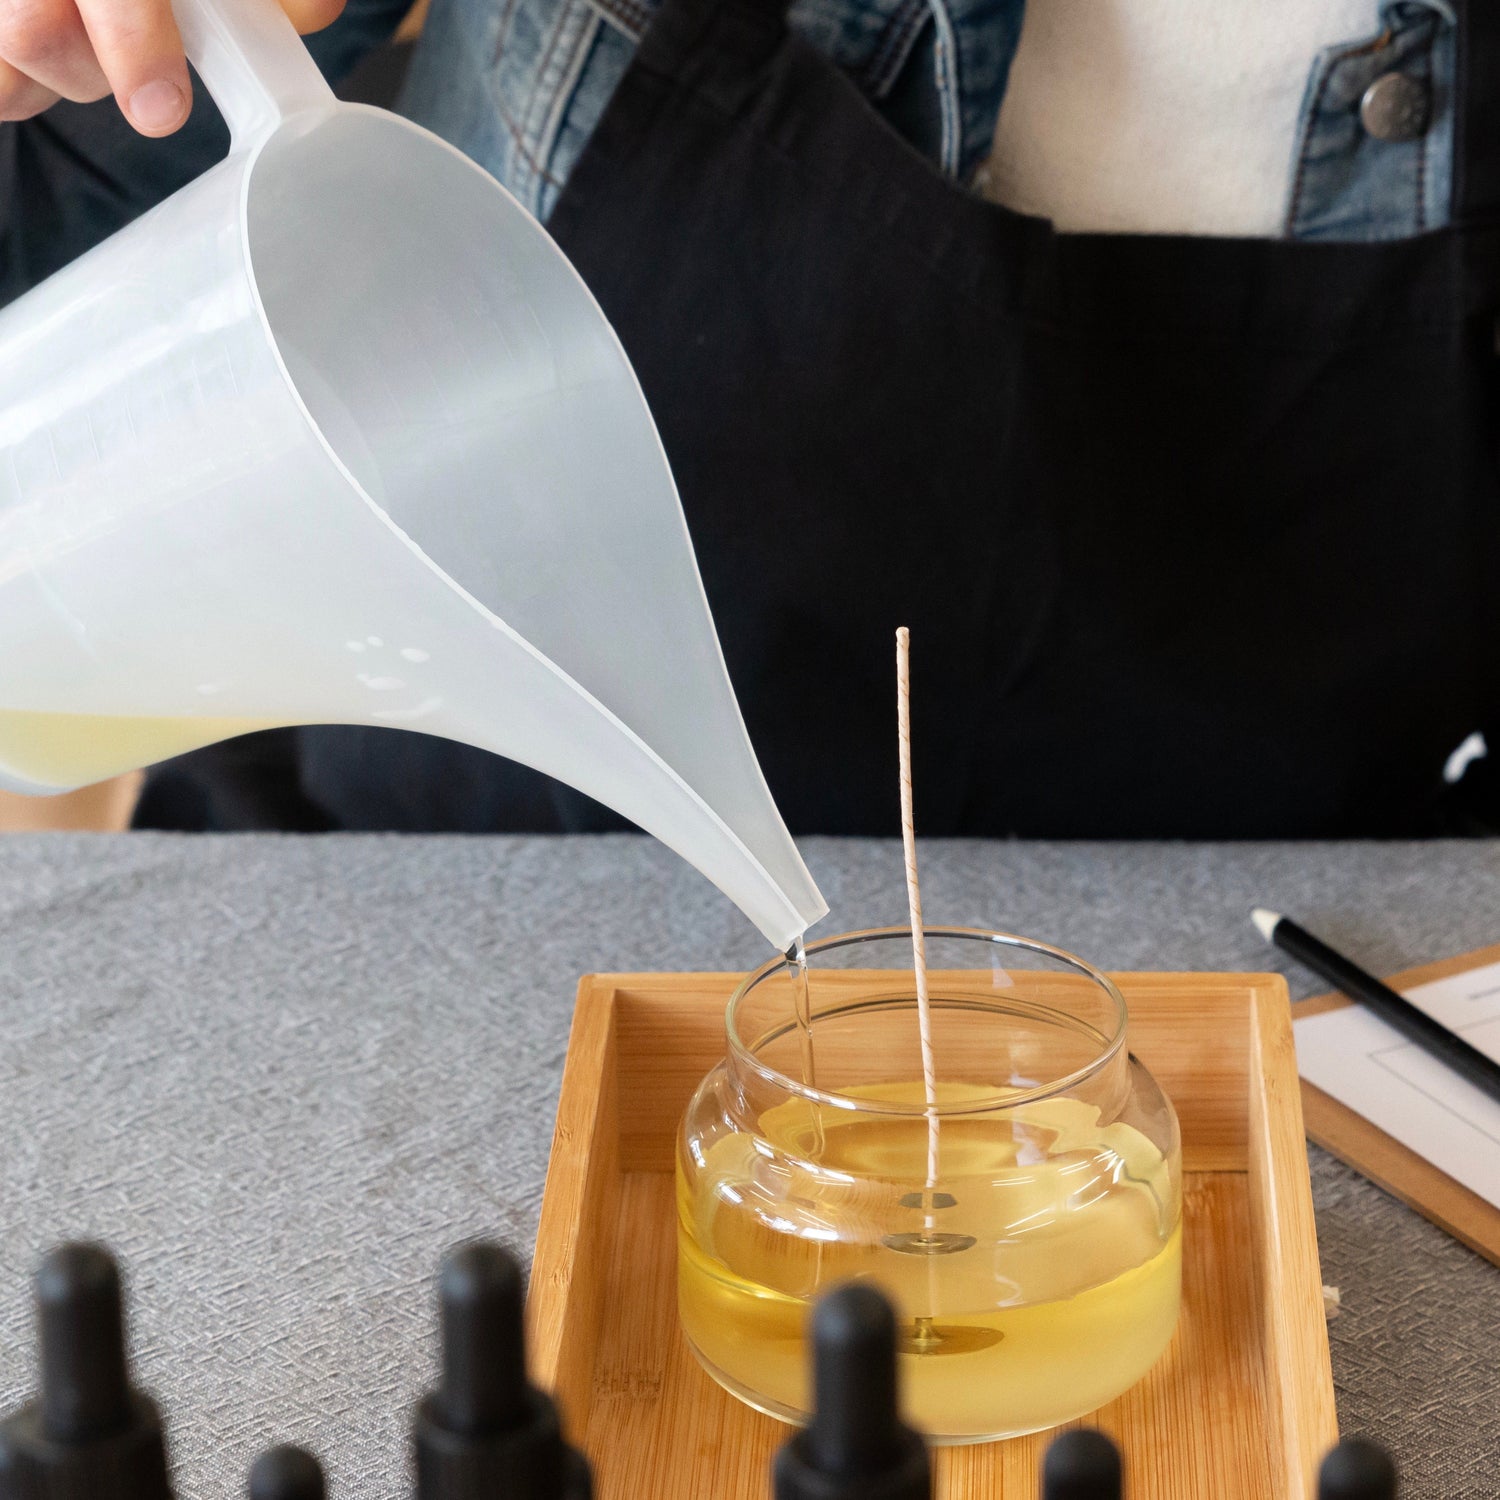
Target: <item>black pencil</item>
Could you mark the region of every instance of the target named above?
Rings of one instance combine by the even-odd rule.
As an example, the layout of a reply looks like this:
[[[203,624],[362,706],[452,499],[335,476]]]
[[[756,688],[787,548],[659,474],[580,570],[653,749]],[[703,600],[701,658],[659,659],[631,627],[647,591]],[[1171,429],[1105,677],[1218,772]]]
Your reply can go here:
[[[1263,936],[1393,1027],[1491,1097],[1500,1102],[1500,1065],[1376,978],[1284,916],[1258,907],[1251,918]]]

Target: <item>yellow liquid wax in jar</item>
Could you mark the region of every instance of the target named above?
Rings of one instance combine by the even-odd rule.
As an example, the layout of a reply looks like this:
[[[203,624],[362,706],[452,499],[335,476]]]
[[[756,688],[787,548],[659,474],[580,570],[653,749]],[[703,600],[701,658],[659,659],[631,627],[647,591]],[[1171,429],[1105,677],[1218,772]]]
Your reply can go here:
[[[938,1180],[926,1195],[927,1121],[822,1108],[822,1149],[815,1154],[813,1107],[797,1100],[761,1116],[762,1148],[746,1133],[714,1140],[689,1178],[678,1163],[679,1310],[688,1341],[715,1379],[750,1403],[783,1419],[804,1420],[809,1402],[808,1356],[802,1335],[818,1292],[846,1279],[871,1279],[894,1300],[902,1330],[901,1379],[906,1417],[938,1441],[970,1442],[1040,1430],[1088,1413],[1139,1381],[1165,1350],[1178,1318],[1181,1275],[1181,1230],[1169,1164],[1141,1132],[1121,1123],[1099,1127],[1095,1108],[1075,1099],[1051,1099],[1005,1111],[942,1120]],[[921,1103],[919,1083],[848,1092]],[[939,1084],[938,1101],[946,1107],[982,1092],[962,1084]]]
[[[65,790],[97,782],[213,743],[274,726],[270,721],[228,717],[141,717],[0,710],[0,768],[38,786]]]

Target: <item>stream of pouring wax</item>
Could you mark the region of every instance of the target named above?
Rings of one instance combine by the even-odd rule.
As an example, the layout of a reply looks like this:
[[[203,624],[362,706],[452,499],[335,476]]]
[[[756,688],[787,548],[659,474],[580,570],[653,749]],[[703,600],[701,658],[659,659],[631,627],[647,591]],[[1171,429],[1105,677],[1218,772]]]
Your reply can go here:
[[[809,1411],[804,1329],[812,1301],[828,1286],[855,1277],[872,1280],[890,1295],[909,1330],[901,1354],[904,1398],[910,1421],[953,1442],[1034,1432],[1088,1412],[1144,1375],[1170,1341],[1178,1314],[1181,1249],[1179,1222],[1165,1217],[1170,1198],[1167,1162],[1145,1136],[1125,1124],[1099,1125],[1095,1106],[1064,1097],[943,1120],[939,1178],[927,1191],[928,1123],[924,1116],[824,1109],[800,1099],[766,1111],[758,1128],[777,1153],[768,1157],[747,1133],[728,1135],[711,1146],[693,1198],[679,1176],[680,1312],[686,1331],[716,1377],[744,1398],[782,1418],[801,1419]],[[848,1090],[848,1095],[921,1105],[926,1097],[922,1080]],[[965,1083],[938,1083],[938,1104],[945,1109],[995,1093]],[[942,1249],[912,1254],[911,1236],[927,1236],[935,1221]]]
[[[65,789],[89,784],[223,740],[275,726],[273,722],[234,717],[145,717],[0,710],[0,772],[9,772],[39,787]]]

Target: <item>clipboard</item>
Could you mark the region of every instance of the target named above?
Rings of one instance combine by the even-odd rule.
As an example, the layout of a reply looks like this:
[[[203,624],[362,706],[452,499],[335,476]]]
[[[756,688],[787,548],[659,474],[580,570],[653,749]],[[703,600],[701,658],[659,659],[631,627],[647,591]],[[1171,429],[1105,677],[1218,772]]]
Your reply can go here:
[[[1357,1113],[1304,1079],[1300,1083],[1306,1134],[1313,1141],[1494,1264],[1500,1265],[1500,1210]],[[1398,990],[1445,978],[1500,961],[1500,944],[1387,976],[1385,981]],[[1335,991],[1299,1002],[1292,1007],[1294,1021],[1355,1003]]]

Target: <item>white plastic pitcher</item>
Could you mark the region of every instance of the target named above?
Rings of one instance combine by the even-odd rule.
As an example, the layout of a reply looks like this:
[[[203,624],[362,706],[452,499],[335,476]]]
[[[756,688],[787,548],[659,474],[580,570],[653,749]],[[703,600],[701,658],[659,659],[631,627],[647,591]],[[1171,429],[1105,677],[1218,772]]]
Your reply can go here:
[[[274,0],[176,0],[186,50],[231,127],[229,159],[0,313],[0,783],[29,792],[58,791],[259,726],[309,722],[403,726],[482,746],[559,777],[637,822],[692,862],[781,947],[827,911],[765,787],[729,683],[670,471],[633,372],[596,303],[546,233],[490,177],[434,136],[384,111],[337,102]]]

